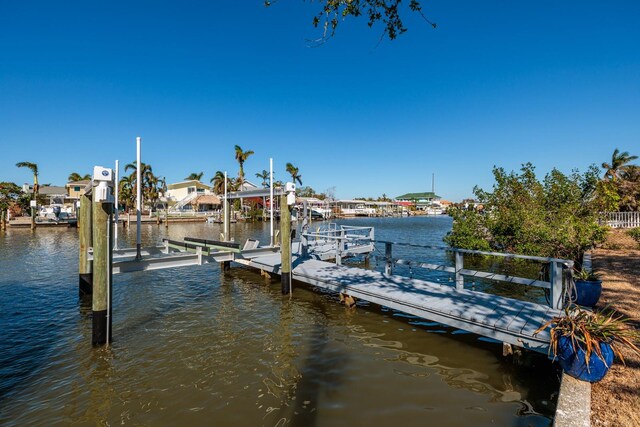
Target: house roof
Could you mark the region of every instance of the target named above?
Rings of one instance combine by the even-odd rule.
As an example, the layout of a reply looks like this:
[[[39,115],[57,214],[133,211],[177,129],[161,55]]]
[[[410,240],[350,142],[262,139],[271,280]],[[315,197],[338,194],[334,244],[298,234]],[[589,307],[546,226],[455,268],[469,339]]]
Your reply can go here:
[[[57,186],[39,186],[38,190],[38,194],[47,196],[56,195],[66,195],[67,193],[66,189],[65,187]],[[29,188],[29,193],[33,193],[33,188]]]
[[[69,181],[65,186],[65,187],[76,186],[85,186],[92,182],[90,181],[92,180],[81,180],[77,181]]]
[[[218,196],[214,195],[202,195],[192,200],[190,204],[195,205],[203,205],[207,204],[212,205],[219,205],[221,204],[221,200]]]
[[[194,186],[200,188],[210,189],[212,187],[208,185],[197,180],[187,180],[185,181],[178,182],[176,183],[172,183],[167,186],[168,190],[189,187]]]
[[[434,192],[420,192],[416,193],[407,193],[403,195],[395,197],[396,200],[410,200],[431,199],[439,199],[440,197],[441,196],[437,196]]]

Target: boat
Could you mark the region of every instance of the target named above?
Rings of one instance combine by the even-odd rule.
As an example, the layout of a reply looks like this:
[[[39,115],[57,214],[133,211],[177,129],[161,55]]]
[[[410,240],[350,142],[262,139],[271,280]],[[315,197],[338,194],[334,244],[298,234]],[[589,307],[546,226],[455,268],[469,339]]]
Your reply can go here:
[[[40,207],[38,214],[35,219],[36,225],[42,225],[77,227],[77,218],[72,207],[61,205],[63,204],[53,204],[51,205]]]

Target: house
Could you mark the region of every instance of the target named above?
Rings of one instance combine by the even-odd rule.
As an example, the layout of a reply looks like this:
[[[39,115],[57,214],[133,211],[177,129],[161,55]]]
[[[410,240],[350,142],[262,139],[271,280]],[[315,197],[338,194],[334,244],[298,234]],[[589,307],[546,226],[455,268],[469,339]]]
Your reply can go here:
[[[421,192],[417,193],[407,193],[402,195],[395,198],[398,204],[407,207],[414,207],[420,210],[426,210],[431,207],[435,205],[439,205],[439,201],[441,197],[436,195],[434,192]]]
[[[68,182],[65,186],[67,195],[68,198],[74,200],[79,200],[80,196],[84,194],[86,186],[93,182],[90,180],[81,180],[79,181],[72,181]]]
[[[170,184],[167,187],[167,191],[166,196],[168,200],[180,202],[179,201],[195,198],[198,195],[212,194],[212,187],[197,180],[188,180]]]
[[[68,197],[66,188],[61,186],[45,185],[38,185],[38,193],[41,197],[45,197],[49,204],[67,205],[71,206],[76,199],[72,199]],[[25,183],[22,188],[22,191],[28,194],[33,194],[33,186]]]

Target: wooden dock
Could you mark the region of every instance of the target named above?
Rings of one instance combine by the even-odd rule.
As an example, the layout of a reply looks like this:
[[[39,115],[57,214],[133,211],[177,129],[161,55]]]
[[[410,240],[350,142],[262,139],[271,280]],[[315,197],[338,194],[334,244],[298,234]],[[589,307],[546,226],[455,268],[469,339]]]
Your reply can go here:
[[[463,289],[459,290],[452,286],[394,275],[387,275],[376,271],[346,266],[294,255],[292,275],[294,280],[324,289],[344,294],[386,307],[507,343],[533,350],[546,353],[549,345],[549,333],[545,332],[534,336],[534,332],[551,317],[557,315],[559,311],[543,305]],[[279,275],[280,254],[270,254],[234,262]]]

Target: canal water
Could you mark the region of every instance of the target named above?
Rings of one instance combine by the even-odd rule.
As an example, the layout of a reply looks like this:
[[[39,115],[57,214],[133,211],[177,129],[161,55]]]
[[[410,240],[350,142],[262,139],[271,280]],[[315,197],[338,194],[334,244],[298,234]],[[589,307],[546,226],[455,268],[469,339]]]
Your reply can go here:
[[[358,309],[348,309],[339,304],[336,296],[295,284],[292,298],[281,296],[279,283],[241,266],[223,274],[217,264],[113,276],[113,345],[109,348],[91,348],[90,306],[77,299],[78,238],[76,229],[7,230],[0,238],[0,426],[77,425],[361,426],[374,425],[422,426],[547,426],[551,424],[558,387],[558,375],[544,355],[521,367],[502,357],[500,344],[378,306],[359,303]],[[378,239],[437,245],[452,225],[446,216],[344,220],[348,225],[373,225]],[[143,245],[157,245],[162,237],[178,239],[188,236],[217,239],[221,231],[218,224],[200,224],[143,225]],[[268,243],[268,224],[231,224],[237,242],[253,236]],[[440,250],[418,254],[423,260],[447,262],[447,255]],[[135,228],[121,231],[120,247],[131,246],[135,239]],[[400,249],[393,255],[416,256],[415,251]],[[383,268],[373,257],[369,268]],[[424,274],[400,269],[399,274]]]

